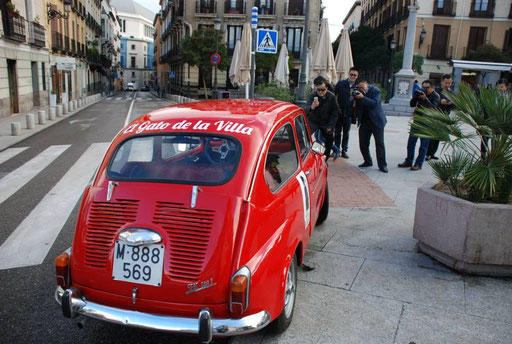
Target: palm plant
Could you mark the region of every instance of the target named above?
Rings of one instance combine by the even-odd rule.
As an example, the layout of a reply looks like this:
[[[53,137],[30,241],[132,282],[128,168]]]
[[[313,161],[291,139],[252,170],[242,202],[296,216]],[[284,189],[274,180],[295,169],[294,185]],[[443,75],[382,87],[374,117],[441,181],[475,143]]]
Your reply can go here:
[[[474,202],[510,203],[511,199],[512,187],[512,97],[497,90],[482,88],[476,93],[466,84],[462,84],[458,93],[454,94],[446,93],[446,97],[457,107],[449,115],[437,109],[421,109],[419,115],[415,115],[412,126],[417,129],[416,136],[439,140],[443,143],[443,152],[448,152],[438,161],[429,161],[435,175],[442,183],[448,187],[452,195]]]

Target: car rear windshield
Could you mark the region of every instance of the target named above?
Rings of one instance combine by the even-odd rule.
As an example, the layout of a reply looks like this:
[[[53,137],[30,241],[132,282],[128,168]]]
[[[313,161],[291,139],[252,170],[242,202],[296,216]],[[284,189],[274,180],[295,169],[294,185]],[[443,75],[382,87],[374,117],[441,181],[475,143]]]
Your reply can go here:
[[[110,160],[107,174],[112,180],[146,181],[168,182],[198,184],[221,184],[230,180],[235,173],[241,153],[241,146],[238,140],[229,137],[200,135],[156,135],[135,137],[122,142]]]

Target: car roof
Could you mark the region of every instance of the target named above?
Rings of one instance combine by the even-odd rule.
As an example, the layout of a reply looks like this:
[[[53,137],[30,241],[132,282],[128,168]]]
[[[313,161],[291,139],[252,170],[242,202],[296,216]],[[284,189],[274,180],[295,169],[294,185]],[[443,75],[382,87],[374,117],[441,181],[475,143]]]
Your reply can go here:
[[[134,135],[151,134],[166,132],[186,132],[211,133],[231,135],[243,140],[250,137],[250,141],[257,141],[262,142],[275,124],[291,113],[302,110],[297,106],[288,102],[271,100],[249,99],[229,99],[225,100],[213,100],[179,104],[156,110],[141,116],[132,122],[120,132],[121,139]]]

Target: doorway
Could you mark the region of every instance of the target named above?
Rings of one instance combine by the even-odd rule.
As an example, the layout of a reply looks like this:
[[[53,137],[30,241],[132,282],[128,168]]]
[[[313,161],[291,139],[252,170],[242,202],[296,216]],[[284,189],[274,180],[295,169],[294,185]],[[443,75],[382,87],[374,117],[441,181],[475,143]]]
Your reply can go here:
[[[10,109],[11,115],[19,112],[18,86],[17,83],[16,60],[11,60],[7,59],[8,75],[9,88],[10,100]]]
[[[33,95],[33,105],[36,106],[40,106],[39,84],[38,69],[37,62],[31,62],[32,79]]]

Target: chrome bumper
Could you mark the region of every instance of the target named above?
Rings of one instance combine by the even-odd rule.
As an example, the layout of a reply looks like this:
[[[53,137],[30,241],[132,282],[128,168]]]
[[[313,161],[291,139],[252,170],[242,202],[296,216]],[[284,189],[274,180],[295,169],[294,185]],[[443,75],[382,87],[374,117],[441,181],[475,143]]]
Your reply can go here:
[[[63,313],[66,317],[73,318],[80,315],[117,324],[145,329],[187,334],[197,334],[203,342],[209,342],[213,336],[229,336],[246,334],[258,331],[270,323],[270,316],[267,310],[238,319],[212,319],[209,309],[202,309],[199,313],[198,318],[192,318],[158,315],[151,314],[127,310],[111,307],[88,301],[83,297],[79,293],[76,289],[72,288],[64,290],[60,285],[55,292],[55,299],[62,307]]]

